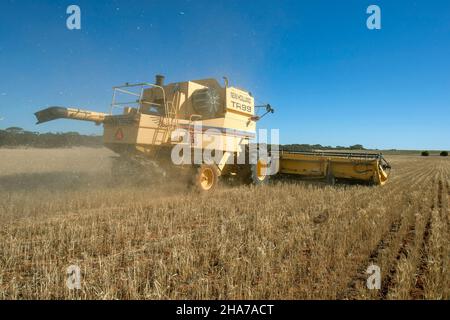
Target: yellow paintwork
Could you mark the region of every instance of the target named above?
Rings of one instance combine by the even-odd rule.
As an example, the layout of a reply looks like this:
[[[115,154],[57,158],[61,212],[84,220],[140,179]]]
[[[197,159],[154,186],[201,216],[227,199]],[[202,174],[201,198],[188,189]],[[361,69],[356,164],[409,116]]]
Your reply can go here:
[[[325,178],[331,174],[334,178],[341,179],[357,180],[361,181],[372,182],[378,185],[384,185],[387,180],[387,173],[381,167],[380,161],[376,159],[353,158],[342,156],[332,156],[325,153],[321,154],[306,154],[282,151],[280,154],[280,162],[279,173],[299,175],[310,178]]]

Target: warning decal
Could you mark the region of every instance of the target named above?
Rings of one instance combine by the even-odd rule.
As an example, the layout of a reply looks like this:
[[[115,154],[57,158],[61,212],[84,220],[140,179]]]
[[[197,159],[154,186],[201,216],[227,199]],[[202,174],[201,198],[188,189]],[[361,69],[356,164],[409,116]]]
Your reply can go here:
[[[115,136],[116,140],[123,140],[124,136],[123,132],[121,128],[119,128],[116,132]]]

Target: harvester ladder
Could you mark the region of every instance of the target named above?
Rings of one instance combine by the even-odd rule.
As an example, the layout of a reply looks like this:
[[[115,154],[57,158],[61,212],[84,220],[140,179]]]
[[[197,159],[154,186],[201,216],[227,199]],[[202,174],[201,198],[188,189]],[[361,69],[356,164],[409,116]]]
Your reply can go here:
[[[191,143],[190,141],[191,145],[194,141],[195,134],[199,133],[197,132],[195,132],[195,128],[194,123],[196,121],[201,120],[202,116],[198,114],[192,114],[189,119],[188,132],[189,136],[190,134]]]
[[[178,106],[180,98],[180,93],[176,92],[173,97],[172,101],[166,101],[164,107],[165,111],[165,115],[161,119],[161,121],[158,127],[155,131],[153,138],[152,144],[156,144],[159,133],[162,132],[162,136],[160,142],[163,143],[169,138],[173,130],[175,130],[178,124],[178,117],[177,119],[178,111]]]

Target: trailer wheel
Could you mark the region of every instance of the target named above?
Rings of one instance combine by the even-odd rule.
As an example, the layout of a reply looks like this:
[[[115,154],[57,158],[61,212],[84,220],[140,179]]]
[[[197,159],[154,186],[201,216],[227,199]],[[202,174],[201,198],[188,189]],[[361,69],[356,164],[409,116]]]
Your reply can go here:
[[[326,180],[327,184],[334,186],[336,182],[336,180],[331,168],[331,164],[329,160],[327,163]]]
[[[200,192],[211,192],[215,190],[218,184],[219,178],[219,173],[217,167],[214,165],[209,165],[203,164],[196,168],[193,179],[193,184],[196,190]]]
[[[331,186],[334,186],[336,184],[336,180],[334,176],[331,174],[329,175],[327,175],[327,179],[326,179],[328,184]]]

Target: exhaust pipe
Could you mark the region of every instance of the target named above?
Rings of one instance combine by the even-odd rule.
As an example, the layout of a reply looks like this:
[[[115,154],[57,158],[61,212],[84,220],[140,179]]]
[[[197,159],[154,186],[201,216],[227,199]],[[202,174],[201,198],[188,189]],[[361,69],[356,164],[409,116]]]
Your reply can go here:
[[[164,86],[164,81],[165,77],[162,75],[156,75],[155,78],[155,85],[160,86],[160,87]]]

